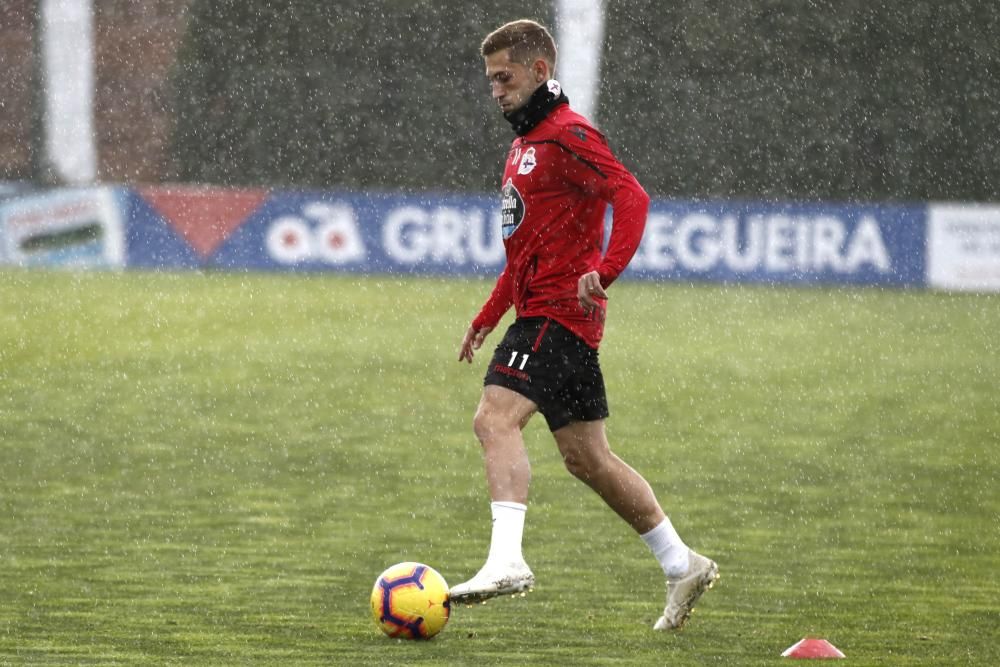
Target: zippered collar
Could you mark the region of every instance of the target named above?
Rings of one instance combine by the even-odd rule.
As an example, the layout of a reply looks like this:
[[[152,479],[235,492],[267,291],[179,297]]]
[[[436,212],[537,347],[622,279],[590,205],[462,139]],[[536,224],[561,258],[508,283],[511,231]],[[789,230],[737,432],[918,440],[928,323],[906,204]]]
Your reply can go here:
[[[519,136],[524,136],[540,123],[558,106],[562,104],[568,104],[569,100],[562,90],[558,81],[550,79],[536,89],[524,106],[517,110],[508,114],[504,114],[505,119],[511,123],[515,133]]]

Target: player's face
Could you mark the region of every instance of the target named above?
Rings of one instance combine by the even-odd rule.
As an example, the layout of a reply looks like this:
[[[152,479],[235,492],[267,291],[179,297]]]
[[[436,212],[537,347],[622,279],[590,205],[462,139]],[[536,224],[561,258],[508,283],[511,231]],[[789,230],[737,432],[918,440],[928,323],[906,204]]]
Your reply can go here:
[[[508,48],[485,57],[486,75],[490,84],[492,97],[499,105],[501,110],[505,115],[523,107],[533,93],[548,77],[548,68],[544,61],[536,60],[530,67],[510,60]]]

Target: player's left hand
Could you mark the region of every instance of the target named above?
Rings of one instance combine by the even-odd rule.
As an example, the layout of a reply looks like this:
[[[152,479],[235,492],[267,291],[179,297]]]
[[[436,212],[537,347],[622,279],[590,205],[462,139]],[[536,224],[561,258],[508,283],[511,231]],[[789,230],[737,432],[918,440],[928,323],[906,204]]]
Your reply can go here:
[[[608,295],[601,285],[599,272],[595,271],[591,271],[581,276],[578,281],[578,300],[585,313],[589,314],[599,305],[597,299],[608,300]]]

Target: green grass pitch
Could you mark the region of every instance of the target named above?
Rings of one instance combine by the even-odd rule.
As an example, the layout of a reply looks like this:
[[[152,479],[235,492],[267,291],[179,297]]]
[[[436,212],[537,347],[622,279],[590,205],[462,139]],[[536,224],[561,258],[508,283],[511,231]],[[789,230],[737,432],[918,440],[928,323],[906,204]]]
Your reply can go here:
[[[616,283],[602,357],[613,415],[607,424],[613,448],[647,477],[685,540],[720,563],[722,578],[679,634],[650,631],[664,603],[661,575],[643,543],[564,468],[540,418],[525,430],[535,472],[524,547],[539,583],[529,596],[456,609],[443,633],[429,643],[391,640],[378,633],[367,606],[371,585],[384,567],[402,560],[426,561],[454,584],[475,572],[488,550],[489,512],[479,450],[470,428],[488,352],[471,367],[455,361],[461,334],[492,285],[488,281],[318,275],[82,273],[0,272],[0,664],[549,665],[779,665],[781,651],[804,636],[824,636],[847,654],[850,665],[1000,665],[1000,301],[996,296],[867,289],[848,290]]]

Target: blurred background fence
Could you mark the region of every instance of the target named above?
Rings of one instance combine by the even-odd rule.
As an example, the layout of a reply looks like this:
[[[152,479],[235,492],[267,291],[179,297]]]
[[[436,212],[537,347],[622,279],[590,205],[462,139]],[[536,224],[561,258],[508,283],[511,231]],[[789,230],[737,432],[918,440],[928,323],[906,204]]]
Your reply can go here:
[[[870,201],[997,201],[1000,181],[1000,4],[993,2],[940,2],[904,0],[775,0],[759,2],[608,0],[596,121],[610,136],[614,149],[655,197]],[[465,3],[460,0],[335,2],[242,0],[94,0],[95,66],[95,127],[99,181],[123,183],[199,182],[222,185],[360,188],[492,192],[510,131],[490,101],[477,49],[483,35],[507,19],[525,15],[552,24],[552,2]],[[0,7],[0,180],[40,182],[52,177],[42,153],[38,2],[7,0]]]

